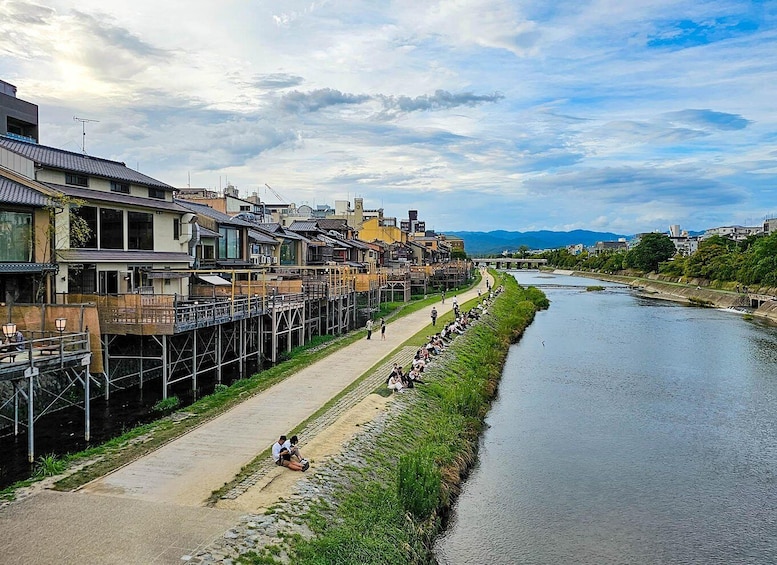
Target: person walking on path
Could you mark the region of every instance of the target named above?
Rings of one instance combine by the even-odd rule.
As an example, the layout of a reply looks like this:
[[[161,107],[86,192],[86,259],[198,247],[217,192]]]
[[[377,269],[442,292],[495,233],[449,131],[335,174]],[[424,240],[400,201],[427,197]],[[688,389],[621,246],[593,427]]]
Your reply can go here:
[[[433,307],[431,311],[431,317],[433,326],[436,326],[436,322],[438,315],[437,311],[435,307]]]
[[[381,340],[385,340],[386,338],[385,334],[386,332],[386,324],[384,318],[381,318],[380,322],[380,326]]]
[[[366,323],[365,327],[367,331],[367,335],[366,339],[370,341],[371,337],[373,326],[373,322],[370,318]]]
[[[441,303],[444,304],[445,302],[445,293],[444,289],[441,293]]]

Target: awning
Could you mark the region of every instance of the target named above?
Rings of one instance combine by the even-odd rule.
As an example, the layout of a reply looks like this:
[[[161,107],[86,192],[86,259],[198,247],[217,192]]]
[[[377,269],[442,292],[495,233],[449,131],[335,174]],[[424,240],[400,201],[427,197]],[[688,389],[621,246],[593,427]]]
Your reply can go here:
[[[231,286],[232,283],[223,278],[216,275],[196,275],[199,279],[207,283],[217,286],[225,286],[223,285]]]

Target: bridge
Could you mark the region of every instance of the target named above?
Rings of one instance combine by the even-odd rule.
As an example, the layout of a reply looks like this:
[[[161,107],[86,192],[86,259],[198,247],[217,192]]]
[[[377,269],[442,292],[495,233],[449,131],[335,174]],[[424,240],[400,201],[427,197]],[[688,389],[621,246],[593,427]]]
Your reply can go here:
[[[501,258],[473,258],[472,260],[477,267],[493,267],[497,269],[513,270],[520,269],[537,269],[541,265],[545,265],[548,259],[540,258],[511,258],[503,257]]]

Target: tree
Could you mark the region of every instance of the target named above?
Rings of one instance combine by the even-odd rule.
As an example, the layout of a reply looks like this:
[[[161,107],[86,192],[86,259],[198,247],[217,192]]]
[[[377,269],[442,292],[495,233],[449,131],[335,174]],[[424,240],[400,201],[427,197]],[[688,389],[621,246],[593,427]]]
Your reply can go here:
[[[658,233],[651,233],[643,236],[638,244],[626,254],[624,262],[626,266],[635,268],[645,272],[649,272],[656,271],[660,263],[667,260],[676,254],[676,249],[674,244],[666,234]]]

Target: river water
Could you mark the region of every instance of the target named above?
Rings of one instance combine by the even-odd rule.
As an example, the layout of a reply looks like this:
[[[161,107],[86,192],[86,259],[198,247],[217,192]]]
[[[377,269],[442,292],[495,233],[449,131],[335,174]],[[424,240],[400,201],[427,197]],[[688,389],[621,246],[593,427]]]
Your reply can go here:
[[[498,396],[487,419],[477,465],[464,487],[448,530],[436,546],[437,559],[444,564],[697,564],[777,564],[777,328],[730,313],[641,298],[626,288],[585,279],[517,271],[520,284],[576,285],[580,288],[544,288],[552,307],[539,315],[508,355]],[[585,285],[606,284],[605,292],[584,292]]]

